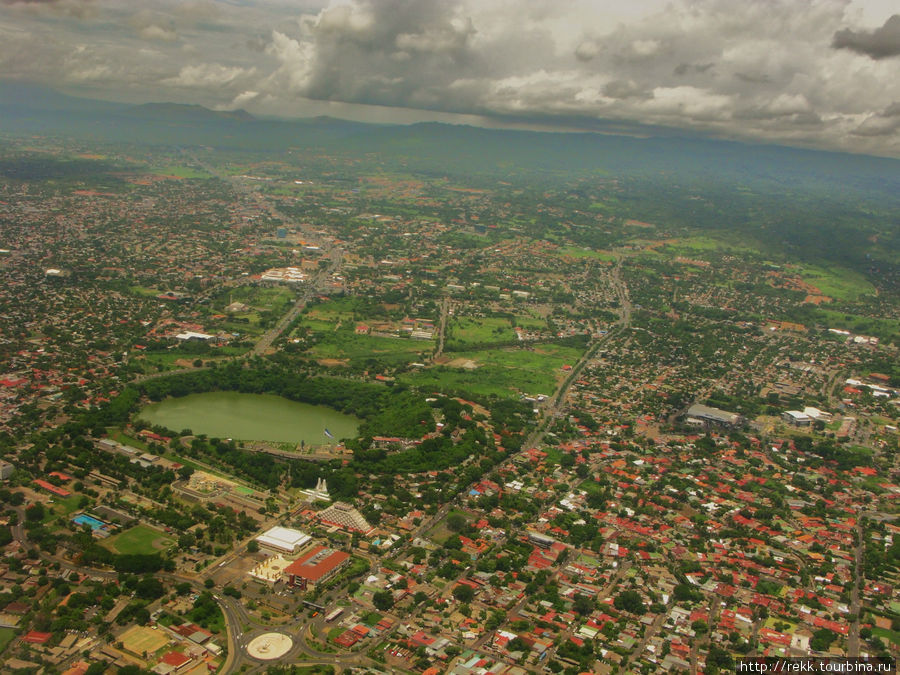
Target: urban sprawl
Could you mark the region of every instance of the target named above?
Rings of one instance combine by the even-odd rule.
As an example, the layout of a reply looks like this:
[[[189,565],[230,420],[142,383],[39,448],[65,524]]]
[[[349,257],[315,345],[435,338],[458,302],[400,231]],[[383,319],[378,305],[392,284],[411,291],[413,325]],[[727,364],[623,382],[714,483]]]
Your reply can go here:
[[[0,655],[5,673],[369,672],[471,675],[540,672],[728,672],[744,656],[897,656],[900,643],[898,479],[898,305],[869,277],[764,255],[745,242],[652,219],[629,208],[629,184],[612,176],[550,181],[541,189],[521,182],[410,173],[367,159],[310,153],[260,154],[79,143],[35,138],[0,143],[0,479]],[[332,409],[356,419],[358,435],[344,438],[325,422],[313,441],[217,437],[197,421],[177,430],[147,420],[146,407],[209,392],[271,395]]]

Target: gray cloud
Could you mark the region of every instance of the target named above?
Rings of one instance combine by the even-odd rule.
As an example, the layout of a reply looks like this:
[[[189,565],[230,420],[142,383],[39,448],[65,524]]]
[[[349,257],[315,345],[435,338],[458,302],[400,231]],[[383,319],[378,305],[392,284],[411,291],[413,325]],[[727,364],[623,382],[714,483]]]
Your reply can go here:
[[[615,80],[604,85],[602,92],[604,96],[615,99],[640,98],[652,98],[653,94],[652,91],[638,85],[634,81],[628,80]]]
[[[881,113],[868,116],[852,133],[857,136],[876,138],[879,137],[892,136],[900,132],[900,102],[894,102],[882,111]]]
[[[434,106],[454,80],[469,74],[474,56],[470,45],[476,31],[470,19],[460,14],[456,4],[413,0],[366,0],[350,5],[340,5],[300,19],[301,35],[292,36],[276,31],[273,35],[270,51],[281,64],[272,79],[287,85],[294,93],[316,99],[425,107]]]
[[[147,10],[141,10],[130,18],[129,23],[136,31],[141,38],[147,40],[157,40],[165,42],[172,42],[178,39],[178,36],[174,21],[170,18],[156,12],[151,12]]]
[[[871,31],[856,31],[845,29],[836,32],[833,37],[832,46],[837,49],[848,49],[875,59],[882,59],[900,55],[900,14],[894,14],[886,20],[883,26]]]
[[[690,74],[701,74],[706,72],[713,68],[715,64],[711,62],[710,63],[698,64],[694,64],[682,63],[675,67],[673,74],[678,76],[682,76]]]
[[[830,46],[863,14],[885,25],[871,32],[850,32],[855,44],[868,37],[882,45],[896,20],[860,11],[859,0],[768,0],[764,3],[735,3],[731,0],[647,0],[622,6],[590,0],[323,0],[155,0],[150,4],[121,0],[1,1],[0,71],[5,75],[124,100],[194,102],[223,109],[244,105],[254,113],[283,115],[334,114],[381,121],[422,119],[497,120],[542,120],[550,126],[597,128],[597,124],[666,126],[726,136],[900,155],[900,140],[893,131],[897,63],[891,59],[860,58],[854,50]],[[66,6],[92,7],[95,14],[74,19]]]
[[[62,7],[74,5],[80,5],[91,4],[94,0],[0,0],[0,5],[13,6],[35,6]]]
[[[264,53],[269,45],[269,40],[267,36],[257,35],[246,39],[244,44],[248,50],[259,53]]]
[[[592,40],[588,40],[580,43],[576,48],[574,54],[579,61],[585,62],[590,61],[600,54],[602,47],[598,42]]]
[[[0,6],[38,14],[59,15],[67,15],[79,18],[87,18],[96,15],[96,6],[94,0],[0,0]]]
[[[738,79],[746,83],[759,84],[766,84],[771,83],[771,79],[766,74],[751,74],[740,72],[738,72],[733,75]]]

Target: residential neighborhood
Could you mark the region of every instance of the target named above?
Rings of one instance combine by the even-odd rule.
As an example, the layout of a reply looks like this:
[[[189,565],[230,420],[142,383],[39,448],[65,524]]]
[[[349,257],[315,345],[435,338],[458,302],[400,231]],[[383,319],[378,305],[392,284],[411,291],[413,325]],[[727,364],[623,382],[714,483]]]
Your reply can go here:
[[[741,657],[896,657],[900,648],[897,523],[900,374],[897,289],[891,278],[775,253],[751,238],[647,215],[652,189],[632,178],[580,175],[496,178],[388,169],[375,158],[330,152],[289,153],[66,140],[48,137],[0,138],[0,435],[0,656],[6,673],[423,673],[427,674],[731,672]],[[731,192],[702,197],[726,210]],[[26,179],[4,166],[32,167]]]

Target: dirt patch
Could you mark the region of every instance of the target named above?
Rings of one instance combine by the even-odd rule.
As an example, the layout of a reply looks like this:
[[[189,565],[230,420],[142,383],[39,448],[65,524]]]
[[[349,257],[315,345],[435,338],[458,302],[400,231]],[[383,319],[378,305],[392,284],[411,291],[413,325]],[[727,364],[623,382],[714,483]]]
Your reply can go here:
[[[346,366],[348,363],[348,359],[340,359],[326,358],[324,359],[319,359],[317,362],[321,365],[328,367]]]
[[[450,367],[461,368],[469,370],[477,369],[481,365],[476,362],[470,359],[461,358],[457,358],[450,361],[445,365]]]

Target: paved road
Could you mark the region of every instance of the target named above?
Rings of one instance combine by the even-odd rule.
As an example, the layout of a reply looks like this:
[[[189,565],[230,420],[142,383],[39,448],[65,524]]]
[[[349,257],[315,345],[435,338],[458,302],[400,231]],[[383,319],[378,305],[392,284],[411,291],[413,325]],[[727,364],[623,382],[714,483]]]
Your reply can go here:
[[[446,331],[446,325],[450,302],[449,297],[445,296],[442,301],[439,324],[439,328],[438,345],[434,355],[434,358],[441,356],[444,346]]]
[[[552,403],[545,411],[544,421],[524,441],[522,447],[526,449],[537,447],[541,442],[549,427],[562,413],[567,392],[585,366],[593,359],[603,342],[624,331],[630,326],[632,306],[628,294],[627,287],[621,277],[621,266],[622,260],[620,256],[611,274],[611,282],[619,300],[621,311],[619,320],[614,328],[588,345],[587,349],[579,361],[574,365],[570,374],[557,388],[551,399]],[[630,567],[631,562],[624,562],[604,590],[603,598],[612,591]],[[494,633],[489,633],[480,637],[472,647],[474,649],[484,648],[485,644]],[[529,598],[525,596],[508,612],[508,616],[520,611]]]
[[[698,666],[698,658],[700,650],[707,647],[710,641],[710,636],[717,624],[721,605],[717,596],[713,596],[710,601],[709,609],[708,630],[702,639],[693,639],[692,646],[690,655],[691,675],[696,675],[702,672]]]
[[[301,296],[290,310],[277,322],[275,326],[262,335],[249,354],[252,355],[261,355],[267,352],[271,347],[274,342],[304,309],[307,303],[313,296],[321,280],[320,276],[323,272],[319,271],[314,282],[312,277],[308,282],[308,285]]]
[[[851,594],[850,612],[855,618],[851,624],[848,639],[848,656],[853,657],[859,657],[859,639],[861,600],[860,595],[860,587],[864,584],[862,562],[865,542],[864,537],[864,514],[860,514],[857,525],[857,544],[855,548],[853,583]]]
[[[614,327],[607,333],[589,343],[585,352],[579,360],[573,367],[566,379],[558,386],[551,398],[551,403],[545,410],[544,422],[527,437],[523,443],[522,447],[527,449],[537,447],[541,442],[552,422],[560,417],[565,407],[565,399],[569,389],[584,368],[594,357],[604,342],[628,329],[631,324],[631,317],[632,307],[628,293],[627,287],[621,277],[621,267],[622,259],[620,256],[611,274],[611,282],[620,304],[620,318]]]

